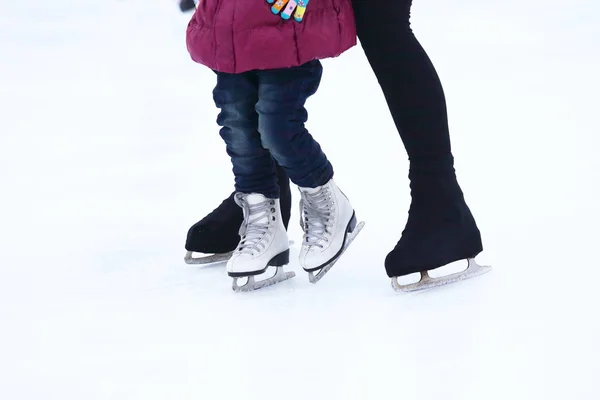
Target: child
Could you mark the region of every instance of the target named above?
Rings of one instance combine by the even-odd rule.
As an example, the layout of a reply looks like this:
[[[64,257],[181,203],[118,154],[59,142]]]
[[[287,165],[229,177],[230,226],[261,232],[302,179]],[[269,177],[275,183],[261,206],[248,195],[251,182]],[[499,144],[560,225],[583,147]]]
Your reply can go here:
[[[235,201],[243,210],[244,220],[240,229],[241,240],[227,264],[227,272],[233,279],[233,290],[252,290],[279,282],[294,276],[293,272],[284,274],[279,267],[274,277],[256,283],[253,276],[265,272],[268,266],[282,267],[289,262],[289,242],[281,214],[275,160],[299,188],[301,195],[301,222],[304,233],[299,262],[313,283],[333,265],[362,225],[355,232],[356,218],[352,205],[333,180],[333,168],[318,144],[305,128],[307,112],[304,106],[307,99],[316,92],[320,83],[322,68],[319,59],[335,57],[357,44],[351,0],[313,1],[303,15],[296,12],[294,20],[302,22],[287,21],[276,15],[277,7],[292,7],[297,2],[278,1],[271,7],[262,0],[201,0],[187,28],[187,46],[193,60],[215,70],[218,81],[213,92],[214,101],[220,110],[217,121],[221,128],[220,132],[232,161],[235,178]],[[242,287],[237,285],[238,277],[248,277],[248,283]],[[316,280],[311,272],[321,270]]]

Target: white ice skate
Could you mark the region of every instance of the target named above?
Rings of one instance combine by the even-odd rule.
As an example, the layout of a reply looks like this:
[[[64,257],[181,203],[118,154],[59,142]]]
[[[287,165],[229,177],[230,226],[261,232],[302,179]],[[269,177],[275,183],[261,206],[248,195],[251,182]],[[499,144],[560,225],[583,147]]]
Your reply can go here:
[[[316,283],[330,270],[364,226],[364,222],[357,223],[355,213],[348,199],[331,179],[327,184],[316,188],[299,188],[301,193],[300,212],[301,217],[300,222],[304,231],[304,235],[299,258],[302,268],[308,272],[310,283]]]
[[[489,272],[493,268],[490,266],[482,266],[477,263],[474,258],[469,258],[467,268],[463,271],[448,275],[439,277],[430,277],[427,271],[422,271],[420,280],[418,282],[410,284],[402,285],[398,282],[398,277],[392,277],[391,280],[392,286],[396,292],[397,291],[409,292],[428,289],[472,278]]]
[[[233,290],[237,292],[254,290],[269,286],[291,278],[295,276],[295,272],[283,272],[283,266],[289,263],[289,244],[286,230],[282,221],[279,199],[269,199],[260,194],[249,194],[237,193],[234,200],[243,210],[244,219],[240,231],[240,242],[227,263],[226,269],[229,276],[233,277]],[[269,266],[277,267],[275,276],[259,281],[255,281],[255,276],[264,273]],[[248,281],[245,285],[238,285],[238,279],[247,277]]]

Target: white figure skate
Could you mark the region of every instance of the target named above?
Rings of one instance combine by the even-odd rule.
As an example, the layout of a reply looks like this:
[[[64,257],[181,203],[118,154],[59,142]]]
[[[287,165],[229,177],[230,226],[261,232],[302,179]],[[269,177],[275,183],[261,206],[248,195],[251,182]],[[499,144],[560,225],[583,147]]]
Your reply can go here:
[[[282,221],[279,199],[270,199],[260,194],[249,194],[237,193],[234,200],[243,210],[244,219],[240,231],[240,241],[227,263],[227,274],[233,278],[233,290],[237,292],[251,291],[275,284],[296,276],[294,272],[283,272],[283,266],[289,264],[289,244],[286,230]],[[269,266],[277,267],[276,275],[261,281],[256,281],[255,276],[266,272]],[[247,277],[248,281],[245,285],[238,285],[238,279]]]

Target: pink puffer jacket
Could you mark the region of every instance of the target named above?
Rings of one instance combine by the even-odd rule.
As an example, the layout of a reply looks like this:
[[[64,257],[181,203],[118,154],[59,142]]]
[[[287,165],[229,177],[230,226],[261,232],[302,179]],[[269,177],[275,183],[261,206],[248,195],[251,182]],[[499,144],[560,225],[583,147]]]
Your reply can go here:
[[[312,60],[335,57],[357,44],[356,31],[351,0],[311,0],[301,23],[292,20],[285,20],[271,12],[271,6],[264,0],[201,0],[188,26],[187,31],[187,48],[193,60],[217,71],[229,73],[238,73],[258,69],[270,69],[297,66]]]

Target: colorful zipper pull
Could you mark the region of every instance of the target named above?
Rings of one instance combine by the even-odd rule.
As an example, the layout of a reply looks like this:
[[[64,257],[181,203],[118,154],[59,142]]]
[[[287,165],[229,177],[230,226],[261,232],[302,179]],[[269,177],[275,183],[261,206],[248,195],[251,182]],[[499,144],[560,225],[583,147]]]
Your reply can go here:
[[[294,17],[295,21],[300,22],[301,22],[305,13],[309,0],[299,0],[298,3]]]
[[[289,0],[277,0],[273,6],[272,5],[271,11],[274,13],[272,14],[277,14],[285,7]]]
[[[288,20],[291,16],[294,11],[295,10],[298,3],[294,0],[290,0],[285,8],[285,10],[281,13],[281,17],[286,20]]]

